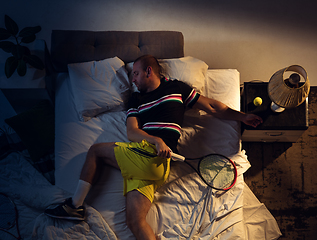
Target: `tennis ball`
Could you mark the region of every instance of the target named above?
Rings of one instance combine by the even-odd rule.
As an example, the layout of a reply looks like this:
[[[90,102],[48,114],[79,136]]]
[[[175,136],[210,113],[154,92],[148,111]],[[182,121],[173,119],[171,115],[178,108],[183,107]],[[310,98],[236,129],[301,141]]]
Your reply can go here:
[[[256,106],[260,106],[262,103],[262,99],[260,97],[256,97],[253,101],[254,105]]]

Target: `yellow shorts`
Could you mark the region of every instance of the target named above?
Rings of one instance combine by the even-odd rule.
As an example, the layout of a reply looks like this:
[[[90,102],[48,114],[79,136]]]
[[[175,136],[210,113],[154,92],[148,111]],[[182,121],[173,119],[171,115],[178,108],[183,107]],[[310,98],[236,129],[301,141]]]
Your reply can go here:
[[[114,148],[114,153],[124,179],[124,195],[133,190],[137,190],[145,196],[152,202],[153,202],[155,190],[164,183],[168,176],[170,171],[170,158],[161,158],[156,155],[156,150],[155,145],[148,143],[145,139],[141,143],[133,142],[116,142],[117,147]]]

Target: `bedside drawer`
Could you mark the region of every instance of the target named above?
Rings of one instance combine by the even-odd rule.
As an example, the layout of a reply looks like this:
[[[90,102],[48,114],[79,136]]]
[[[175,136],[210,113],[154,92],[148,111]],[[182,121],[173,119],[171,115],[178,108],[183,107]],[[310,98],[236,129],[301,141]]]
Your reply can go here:
[[[263,82],[259,83],[255,82],[250,82],[248,83],[244,83],[244,90],[242,96],[241,108],[243,112],[255,114],[263,118],[263,123],[256,128],[243,124],[242,125],[242,140],[246,142],[296,142],[301,135],[308,129],[308,99],[296,108],[285,109],[282,113],[276,113],[271,110],[271,100],[269,97],[267,90],[268,82]],[[262,104],[259,106],[254,106],[253,101],[255,97],[262,97]]]
[[[242,137],[242,141],[249,142],[296,142],[301,135],[306,131],[304,130],[245,130],[243,133]]]

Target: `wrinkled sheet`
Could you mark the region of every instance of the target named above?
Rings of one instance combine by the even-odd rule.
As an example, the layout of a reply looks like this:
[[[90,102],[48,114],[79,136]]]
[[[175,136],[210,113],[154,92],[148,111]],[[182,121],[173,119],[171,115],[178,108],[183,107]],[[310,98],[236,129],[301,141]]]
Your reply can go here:
[[[196,157],[215,152],[228,156],[235,162],[238,168],[239,177],[235,186],[227,192],[214,191],[207,187],[193,171],[184,163],[172,162],[171,173],[167,182],[155,194],[155,198],[147,218],[155,233],[163,239],[254,239],[252,231],[261,228],[261,239],[277,239],[280,234],[276,221],[266,208],[259,203],[255,196],[250,194],[244,195],[245,190],[248,189],[243,180],[243,174],[250,166],[245,151],[241,150],[240,133],[240,124],[235,121],[225,121],[208,116],[202,112],[192,111],[187,112],[182,130],[182,136],[179,142],[179,152],[186,157]],[[57,83],[56,112],[56,139],[55,143],[56,151],[56,185],[68,192],[73,193],[76,187],[82,166],[89,148],[92,144],[102,142],[126,141],[125,112],[110,112],[103,114],[84,123],[78,121],[74,107],[67,74],[61,74]],[[104,166],[103,174],[91,190],[86,199],[86,203],[98,211],[119,239],[135,239],[125,223],[125,198],[123,194],[123,181],[119,170]],[[240,108],[239,74],[237,70],[225,70],[209,71],[205,91],[206,96],[213,97],[236,109]],[[248,214],[252,211],[257,211],[257,214]],[[266,227],[261,223],[267,222]]]
[[[87,216],[86,220],[81,222],[58,220],[53,219],[43,214],[44,209],[52,204],[59,203],[71,195],[67,192],[56,186],[51,185],[24,157],[21,153],[12,153],[4,159],[0,161],[0,192],[5,193],[13,200],[17,207],[19,216],[18,221],[20,232],[23,239],[95,239],[102,239],[113,240],[117,239],[115,235],[98,211],[86,204],[87,212]],[[12,239],[7,233],[0,231],[0,239]],[[18,236],[14,226],[10,231],[13,235]]]
[[[178,172],[172,172],[169,178],[170,183],[159,189],[155,196],[155,200],[148,217],[153,228],[162,239],[266,239],[276,239],[280,234],[276,221],[263,204],[259,202],[240,176],[237,183],[233,189],[224,194],[212,190],[204,185],[199,178],[193,177],[195,173],[188,167],[178,162],[173,163],[173,169],[178,169]],[[70,193],[52,185],[36,170],[28,162],[20,153],[11,153],[7,158],[0,161],[0,191],[8,195],[16,204],[19,214],[19,228],[23,239],[117,239],[116,235],[98,211],[86,204],[87,218],[85,222],[55,220],[44,215],[43,211],[47,206],[56,204],[69,197]],[[0,232],[0,239],[10,239],[6,233]],[[193,189],[200,194],[194,195],[190,194]],[[17,236],[15,228],[9,230]]]

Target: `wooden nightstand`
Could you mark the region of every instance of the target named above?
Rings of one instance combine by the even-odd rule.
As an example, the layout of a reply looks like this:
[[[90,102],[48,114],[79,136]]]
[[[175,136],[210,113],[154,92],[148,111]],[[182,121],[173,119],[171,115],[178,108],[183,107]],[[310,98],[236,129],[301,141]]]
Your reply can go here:
[[[308,127],[308,100],[296,108],[286,109],[280,113],[273,112],[270,107],[271,101],[268,95],[267,88],[268,82],[248,82],[244,84],[244,88],[242,93],[241,104],[242,111],[256,114],[263,118],[263,123],[256,128],[250,127],[252,126],[243,125],[242,130],[242,141],[255,142],[296,142],[297,140]],[[255,97],[261,97],[263,101],[261,106],[255,107],[253,101]]]

